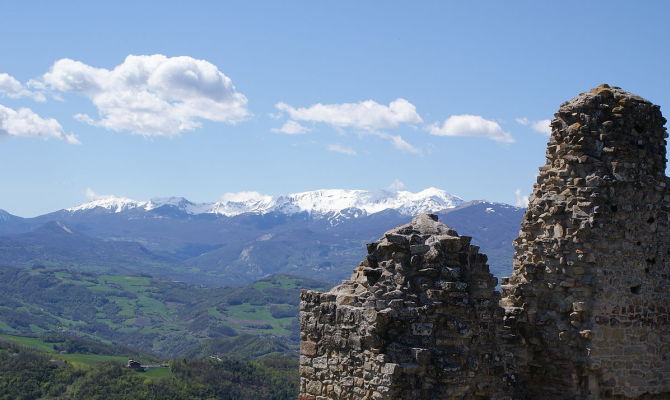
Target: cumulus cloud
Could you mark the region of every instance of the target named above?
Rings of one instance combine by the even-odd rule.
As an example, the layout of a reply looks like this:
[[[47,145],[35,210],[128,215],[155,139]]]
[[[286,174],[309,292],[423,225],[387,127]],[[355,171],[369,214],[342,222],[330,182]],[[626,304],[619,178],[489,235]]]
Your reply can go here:
[[[515,140],[509,132],[504,131],[498,123],[484,118],[480,116],[472,115],[454,115],[445,120],[441,127],[438,123],[433,124],[428,127],[428,132],[434,135],[441,136],[456,136],[479,137],[484,137],[497,142],[506,143],[513,143]]]
[[[515,206],[520,207],[527,207],[528,205],[529,200],[529,196],[525,195],[522,195],[522,191],[520,189],[516,189],[514,193],[515,193]]]
[[[0,73],[0,92],[9,96],[16,96],[23,90],[24,90],[23,86],[20,82],[10,75],[6,73]]]
[[[17,110],[0,105],[0,137],[4,136],[25,137],[37,137],[45,139],[57,139],[65,141],[72,144],[81,144],[75,135],[65,133],[62,127],[58,121],[52,118],[43,118],[28,108],[21,108]]]
[[[189,57],[171,57],[158,54],[154,55],[127,56],[123,63],[111,69],[98,68],[70,59],[61,59],[55,62],[48,73],[42,75],[41,84],[54,91],[77,93],[86,97],[97,107],[98,119],[86,114],[74,115],[80,121],[114,131],[126,131],[147,136],[175,136],[201,126],[202,120],[229,123],[239,122],[249,115],[246,96],[236,91],[231,80],[210,62]]]
[[[99,194],[92,189],[91,188],[87,188],[84,190],[84,194],[87,199],[91,201],[97,200],[110,199],[115,198],[115,196],[111,195],[109,195]]]
[[[293,120],[288,120],[290,121],[285,122],[283,126],[279,128],[272,129],[273,132],[282,133],[293,135],[308,133],[310,129]]]
[[[404,182],[403,182],[396,178],[387,188],[388,189],[393,191],[397,191],[401,190],[406,187],[405,186]]]
[[[356,103],[326,104],[319,103],[308,107],[295,108],[285,103],[277,103],[276,108],[287,113],[291,119],[298,121],[304,121],[319,122],[342,128],[353,128],[372,131],[382,129],[393,129],[404,123],[421,123],[422,119],[416,111],[416,107],[406,99],[398,98],[386,106],[371,100]]]
[[[550,127],[551,120],[547,119],[543,120],[538,120],[534,121],[524,117],[522,118],[516,118],[515,120],[519,125],[529,126],[533,130],[537,132],[542,133],[548,136],[551,134],[551,125]]]
[[[351,148],[351,147],[338,144],[331,144],[327,146],[327,150],[353,156],[357,155],[356,151]]]
[[[42,93],[29,90],[22,84],[12,76],[6,73],[0,73],[0,94],[11,98],[30,97],[34,100],[41,102],[46,101],[45,97]]]
[[[402,151],[414,153],[421,152],[398,135],[392,135],[381,130],[395,129],[404,124],[411,124],[423,122],[414,105],[405,99],[399,98],[386,105],[380,104],[372,100],[362,101],[357,103],[323,104],[319,103],[306,107],[297,108],[282,102],[275,104],[277,109],[287,114],[290,119],[280,128],[272,130],[289,134],[305,133],[309,130],[296,121],[304,121],[314,123],[323,123],[331,126],[344,135],[346,129],[354,129],[360,134],[371,134],[389,141],[396,148]],[[340,145],[331,145],[327,148],[332,151],[338,151],[330,147]],[[354,151],[350,149],[347,153],[340,151],[346,154],[350,154]]]

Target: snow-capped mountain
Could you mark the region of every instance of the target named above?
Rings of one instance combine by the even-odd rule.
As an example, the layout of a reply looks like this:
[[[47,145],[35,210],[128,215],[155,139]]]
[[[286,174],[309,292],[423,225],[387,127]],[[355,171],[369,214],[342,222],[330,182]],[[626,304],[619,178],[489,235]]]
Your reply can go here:
[[[211,209],[205,205],[198,205],[193,203],[182,197],[157,198],[147,201],[139,201],[123,197],[109,196],[98,199],[65,210],[73,213],[76,212],[91,210],[105,210],[115,213],[136,209],[140,209],[148,211],[164,206],[171,206],[182,210],[190,214],[198,214],[207,212]]]
[[[247,213],[262,214],[277,212],[290,215],[302,212],[306,212],[316,217],[322,216],[331,218],[335,215],[341,218],[356,218],[360,216],[372,214],[392,208],[403,215],[411,216],[424,212],[435,212],[457,207],[465,202],[461,199],[442,190],[432,187],[419,192],[376,190],[377,191],[335,189],[319,190],[276,196],[263,195],[255,192],[244,192],[224,195],[221,201],[213,203],[193,203],[181,197],[175,197],[140,201],[119,197],[105,197],[65,210],[72,213],[90,210],[98,210],[118,213],[135,209],[148,211],[166,206],[176,208],[188,214],[215,214],[227,216],[234,216]]]
[[[110,196],[82,204],[78,206],[66,209],[66,211],[75,212],[91,210],[100,208],[108,210],[112,212],[119,213],[130,209],[139,208],[143,208],[147,202],[141,202],[126,198],[120,197],[112,197]]]
[[[272,273],[283,273],[336,282],[346,277],[365,254],[365,244],[377,239],[387,230],[406,223],[417,213],[431,211],[460,234],[469,236],[488,255],[490,268],[498,277],[510,274],[513,249],[511,243],[517,235],[524,209],[504,204],[479,201],[466,202],[439,189],[430,188],[417,193],[402,191],[321,190],[272,197],[254,193],[227,194],[217,203],[196,204],[180,197],[137,201],[125,198],[106,197],[66,210],[62,210],[30,218],[21,218],[0,211],[0,265],[28,267],[45,264],[86,270],[89,266],[102,266],[115,273],[142,273],[208,285],[226,285],[243,284]]]

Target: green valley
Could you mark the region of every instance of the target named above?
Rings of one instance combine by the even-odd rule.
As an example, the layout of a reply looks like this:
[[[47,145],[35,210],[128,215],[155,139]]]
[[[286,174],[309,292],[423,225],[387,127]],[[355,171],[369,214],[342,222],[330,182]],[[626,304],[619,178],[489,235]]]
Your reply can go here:
[[[145,276],[103,275],[75,271],[41,268],[28,269],[0,268],[0,332],[11,335],[28,335],[44,337],[56,334],[72,335],[122,348],[134,348],[144,352],[170,357],[180,354],[194,354],[235,352],[236,345],[245,348],[241,356],[255,357],[267,353],[285,352],[294,349],[297,337],[297,315],[300,290],[304,288],[326,290],[330,284],[284,275],[270,276],[243,287],[227,288],[210,288]]]

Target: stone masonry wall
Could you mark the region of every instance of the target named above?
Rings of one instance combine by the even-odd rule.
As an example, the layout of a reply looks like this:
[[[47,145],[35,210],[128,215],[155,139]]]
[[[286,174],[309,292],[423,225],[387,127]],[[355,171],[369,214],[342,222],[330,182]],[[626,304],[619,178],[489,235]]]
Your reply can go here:
[[[478,253],[478,248],[469,244],[470,240],[437,221],[435,215],[421,215],[408,224],[388,232],[378,241],[368,245],[368,256],[351,278],[327,293],[304,291],[301,296],[301,326],[300,399],[489,399],[494,400],[511,399],[505,361],[497,346],[495,338],[502,319],[502,309],[498,306],[499,296],[495,291],[496,279],[489,272],[485,256]]]
[[[547,151],[547,163],[540,171],[517,241],[513,275],[502,284],[506,314],[505,333],[510,349],[517,353],[521,379],[532,399],[610,399],[637,398],[670,399],[670,231],[668,221],[668,180],[665,175],[666,160],[664,120],[658,106],[618,88],[602,85],[562,105],[551,124],[552,132]]]
[[[300,400],[352,399],[547,400],[670,400],[670,181],[666,176],[666,133],[660,107],[618,88],[602,85],[561,105],[553,121],[545,166],[541,167],[515,246],[512,277],[502,280],[502,300],[495,290],[496,280],[489,272],[486,258],[470,240],[437,221],[435,215],[421,215],[408,224],[387,232],[379,241],[368,245],[368,255],[350,279],[326,293],[303,291],[301,298]]]

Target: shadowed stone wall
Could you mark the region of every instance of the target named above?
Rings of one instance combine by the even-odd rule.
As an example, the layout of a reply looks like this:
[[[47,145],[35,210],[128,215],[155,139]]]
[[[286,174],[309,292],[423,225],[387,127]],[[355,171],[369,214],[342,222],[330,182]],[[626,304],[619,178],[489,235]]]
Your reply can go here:
[[[509,343],[519,357],[520,373],[531,398],[568,399],[654,398],[670,399],[670,306],[668,202],[664,120],[658,106],[618,88],[602,85],[563,104],[553,120],[546,165],[541,168],[515,247],[513,276],[502,284],[508,335],[516,335]]]
[[[495,342],[496,330],[502,320],[502,309],[498,306],[499,296],[494,290],[496,279],[489,272],[485,256],[478,253],[478,247],[470,245],[470,239],[439,223],[435,215],[420,215],[409,224],[387,232],[382,239],[367,246],[369,254],[351,278],[327,293],[304,291],[301,298],[301,322],[300,399],[510,399],[503,360]]]

